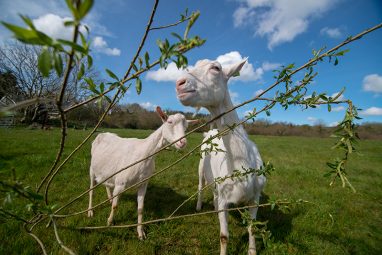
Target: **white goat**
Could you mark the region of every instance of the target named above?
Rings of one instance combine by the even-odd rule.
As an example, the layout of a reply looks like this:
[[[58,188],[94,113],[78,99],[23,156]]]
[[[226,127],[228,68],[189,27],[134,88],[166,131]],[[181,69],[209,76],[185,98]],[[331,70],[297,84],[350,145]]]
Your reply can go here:
[[[178,113],[170,116],[165,115],[158,106],[157,111],[163,122],[162,126],[145,139],[129,138],[122,138],[112,133],[103,133],[98,135],[92,144],[91,153],[90,180],[90,188],[92,189],[95,183],[103,181],[121,169],[155,152],[165,145],[174,141],[184,136],[189,122],[185,119],[184,115]],[[119,194],[127,187],[135,184],[150,176],[153,172],[155,167],[154,156],[129,168],[117,174],[103,183],[106,187],[107,194],[112,204],[111,212],[107,222],[109,226],[112,223],[114,214],[117,207]],[[138,204],[138,224],[142,223],[144,199],[148,183],[148,180],[138,186],[137,202]],[[93,189],[89,193],[89,207],[88,216],[93,217],[92,202]],[[187,142],[186,138],[181,139],[173,145],[178,149],[185,147]],[[137,230],[139,238],[144,240],[145,234],[141,225],[137,225]],[[111,193],[111,188],[115,189]]]
[[[195,107],[203,107],[207,108],[213,117],[233,108],[227,85],[229,78],[240,71],[246,60],[224,69],[218,61],[203,60],[197,62],[194,69],[188,72],[178,79],[176,83],[176,90],[178,98],[183,105]],[[211,142],[222,145],[224,153],[213,153],[201,159],[199,171],[203,175],[203,171],[207,182],[211,182],[218,177],[224,177],[233,173],[233,170],[243,171],[242,167],[249,168],[259,169],[263,164],[261,157],[255,144],[248,138],[247,134],[242,126],[238,126],[231,132],[219,139],[215,139]],[[228,204],[232,203],[236,204],[241,203],[253,204],[259,202],[260,196],[265,184],[266,180],[265,176],[261,175],[251,174],[243,178],[227,179],[223,182],[216,185],[214,204],[218,210],[222,210],[227,209]],[[219,212],[221,255],[227,253],[228,232],[227,211]],[[236,111],[232,111],[214,122],[219,130],[223,130],[229,125],[240,122]],[[248,254],[256,254],[255,238],[250,226],[248,227],[249,239],[249,243]],[[249,209],[252,219],[256,219],[257,208]],[[203,184],[202,179],[198,186],[200,190]],[[200,199],[197,210],[201,208],[201,201]]]

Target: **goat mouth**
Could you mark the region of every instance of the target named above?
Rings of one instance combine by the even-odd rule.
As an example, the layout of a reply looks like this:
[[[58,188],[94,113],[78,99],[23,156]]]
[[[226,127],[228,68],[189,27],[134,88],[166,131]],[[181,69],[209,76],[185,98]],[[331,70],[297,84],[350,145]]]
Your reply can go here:
[[[185,99],[195,93],[197,91],[194,89],[190,89],[192,90],[181,91],[177,91],[177,97],[182,100],[183,99]]]

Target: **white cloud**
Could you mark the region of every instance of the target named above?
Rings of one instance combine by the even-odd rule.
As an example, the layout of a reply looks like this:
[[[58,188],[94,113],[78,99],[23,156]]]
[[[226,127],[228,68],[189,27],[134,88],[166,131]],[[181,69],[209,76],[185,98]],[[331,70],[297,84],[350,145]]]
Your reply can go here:
[[[247,61],[245,65],[242,68],[240,72],[240,76],[234,77],[230,80],[235,81],[253,81],[261,79],[262,76],[264,72],[263,68],[261,67],[254,69],[253,64],[249,63],[249,61]],[[243,61],[245,58],[241,56],[241,54],[237,51],[233,51],[222,55],[218,56],[216,60],[220,63],[221,63],[222,67],[227,67],[236,63]]]
[[[65,27],[64,24],[65,21],[72,20],[68,17],[61,17],[51,13],[49,13],[32,20],[37,29],[42,31],[51,37],[56,38],[68,40],[72,40],[73,27]],[[117,48],[110,48],[105,40],[102,36],[96,36],[93,40],[93,49],[97,52],[105,54],[109,56],[118,56],[121,54],[121,50]],[[80,31],[85,34],[86,30],[84,26],[80,26]]]
[[[254,96],[257,96],[264,92],[264,90],[262,89],[260,89],[256,91],[255,92]]]
[[[369,91],[377,93],[382,93],[382,76],[381,76],[377,74],[371,74],[366,76],[365,76],[363,80],[363,88],[365,91]]]
[[[318,119],[314,117],[308,117],[307,120],[313,124],[316,124],[318,121]]]
[[[331,111],[335,112],[344,111],[345,109],[345,107],[343,106],[336,106],[338,107],[333,107],[332,106]]]
[[[248,62],[243,66],[240,72],[240,76],[231,78],[232,81],[253,81],[260,80],[265,72],[276,68],[281,65],[277,63],[264,62],[260,67],[255,69],[252,63]],[[179,70],[174,63],[170,63],[166,69],[161,68],[155,71],[149,71],[146,76],[146,79],[150,80],[159,81],[174,82],[186,71],[182,69]],[[242,61],[245,59],[238,51],[234,51],[218,56],[216,60],[221,64],[223,68]],[[191,65],[187,67],[192,70],[193,66]]]
[[[343,36],[342,32],[340,28],[331,28],[325,27],[321,29],[320,32],[321,35],[325,35],[330,37],[333,38],[341,38]]]
[[[312,19],[321,15],[332,7],[337,1],[325,0],[318,1],[316,0],[308,0],[304,1],[296,0],[291,0],[287,1],[283,0],[236,0],[242,3],[235,11],[233,15],[234,27],[247,26],[255,27],[255,35],[268,38],[268,48],[270,49],[285,42],[290,42],[298,35],[306,31]]]
[[[328,124],[328,127],[334,127],[338,125],[340,123],[336,121],[334,122],[332,122]]]
[[[36,28],[41,31],[47,34],[47,35],[56,39],[60,39],[71,40],[73,32],[73,27],[65,27],[63,22],[68,21],[72,19],[69,17],[61,17],[55,14],[49,13],[32,20]],[[81,32],[85,32],[86,31],[84,27],[81,27]]]
[[[178,69],[175,63],[171,62],[167,67],[167,69],[161,68],[155,71],[149,71],[146,76],[146,79],[161,82],[174,82],[186,71],[182,69]]]
[[[20,19],[19,14],[24,14],[29,16],[37,28],[50,36],[57,39],[58,38],[68,40],[72,40],[72,27],[65,27],[62,22],[72,19],[71,14],[64,1],[51,0],[39,1],[12,0],[10,1],[0,1],[1,20],[19,25],[26,26]],[[96,10],[98,8],[93,8],[83,21],[83,24],[87,26],[90,30],[92,35],[113,36],[112,34],[101,22],[102,13]],[[6,40],[11,37],[11,33],[6,29],[0,25],[0,41]],[[105,49],[103,53],[110,55],[120,55],[120,50],[116,48],[108,48],[110,49]],[[85,34],[86,30],[84,26],[81,26],[79,30]]]
[[[262,69],[265,71],[272,71],[276,69],[282,65],[279,63],[271,63],[267,61],[262,64]]]
[[[139,104],[141,107],[146,109],[147,110],[152,110],[158,105],[155,105],[150,102],[141,102],[143,103],[139,103]]]
[[[371,107],[365,110],[360,112],[361,115],[374,116],[382,116],[382,108],[376,107]]]
[[[14,22],[21,19],[17,16],[21,13],[22,14],[27,14],[28,16],[33,18],[41,16],[47,13],[59,14],[63,16],[69,16],[70,14],[69,10],[66,7],[64,1],[46,0],[43,3],[39,1],[11,0],[13,1],[0,1],[0,8],[2,11],[1,15],[3,15],[1,19],[7,21]]]
[[[94,38],[93,41],[93,46],[97,48],[102,48],[107,47],[107,44],[102,37],[98,36]]]
[[[107,43],[104,39],[104,38],[100,36],[96,36],[93,40],[93,46],[96,51],[99,52],[103,53],[110,56],[118,56],[121,54],[121,50],[117,48],[109,48]]]

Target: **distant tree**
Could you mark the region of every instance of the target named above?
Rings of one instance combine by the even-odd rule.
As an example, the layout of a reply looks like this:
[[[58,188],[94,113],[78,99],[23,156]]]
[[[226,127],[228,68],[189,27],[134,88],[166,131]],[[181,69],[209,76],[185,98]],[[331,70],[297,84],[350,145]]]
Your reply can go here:
[[[18,89],[17,79],[12,72],[9,71],[3,72],[0,69],[0,98],[1,98],[5,96],[12,95],[12,99],[15,100],[21,95],[21,92],[19,88]]]
[[[63,76],[58,76],[56,72],[51,71],[47,77],[44,77],[39,70],[38,65],[38,57],[42,51],[42,47],[23,44],[16,41],[11,41],[0,47],[0,94],[6,94],[15,101],[25,100],[35,98],[50,98],[53,102],[59,91]],[[73,68],[69,78],[66,96],[65,94],[64,104],[69,104],[81,100],[89,95],[89,90],[83,89],[84,85],[84,80],[78,82],[77,75],[80,69],[78,63]],[[39,102],[24,109],[22,121],[28,124],[35,121],[39,115],[38,110],[45,108]],[[91,77],[95,80],[99,80],[97,72],[93,68],[87,69],[83,77]]]

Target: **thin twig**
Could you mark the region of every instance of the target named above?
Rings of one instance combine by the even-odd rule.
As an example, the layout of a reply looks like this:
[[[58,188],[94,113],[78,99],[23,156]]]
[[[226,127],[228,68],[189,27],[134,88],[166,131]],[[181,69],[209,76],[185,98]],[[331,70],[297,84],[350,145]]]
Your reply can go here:
[[[43,243],[36,235],[31,232],[27,232],[28,234],[36,240],[40,247],[42,251],[43,255],[47,255],[47,253],[45,247]]]
[[[52,219],[53,227],[54,227],[54,231],[56,238],[56,239],[59,244],[65,251],[71,255],[76,255],[76,253],[71,250],[71,249],[64,245],[64,244],[60,238],[58,234],[56,223],[54,219]]]
[[[129,75],[132,69],[134,64],[138,57],[142,49],[147,38],[148,33],[157,9],[157,6],[159,2],[160,1],[156,0],[153,7],[151,15],[144,34],[137,51],[128,69],[125,74],[123,79],[126,79]],[[85,139],[81,144],[80,147],[76,147],[79,149],[80,148],[86,143],[98,128],[109,111],[114,104],[118,97],[122,89],[120,86],[112,101],[104,112],[96,126],[92,131]],[[69,155],[64,161],[55,171],[51,176],[47,184],[46,189],[45,199],[47,200],[48,190],[50,185],[54,178],[65,163],[69,160]],[[76,150],[70,154],[70,158],[74,154]]]
[[[119,195],[128,190],[136,187],[140,185],[144,182],[160,174],[177,164],[190,155],[199,148],[206,142],[202,142],[196,146],[191,150],[180,158],[164,168],[158,171],[136,183],[126,188],[120,192],[112,196],[111,199]],[[58,215],[57,213],[79,199],[83,196],[87,194],[91,190],[93,190],[105,182],[107,180],[97,183],[94,187],[85,191],[69,202],[55,211],[54,217],[68,217],[77,215],[85,213],[90,210],[94,209],[110,201],[110,199],[107,199],[94,206],[91,208],[85,210],[70,214],[62,215]],[[231,131],[231,127],[227,127],[227,128],[221,131],[217,134],[211,137],[210,140],[214,139],[214,138],[222,136]],[[255,114],[258,114],[267,110],[272,107],[273,103],[267,105],[262,109]],[[113,175],[109,176],[108,179],[112,177],[116,174],[122,171],[127,169],[137,163],[134,163],[122,169]],[[237,126],[238,126],[254,117],[249,117],[238,123]],[[138,162],[147,160],[150,156],[143,159]]]
[[[213,210],[204,212],[188,214],[171,217],[169,217],[158,219],[148,221],[140,223],[125,225],[104,226],[84,227],[78,227],[74,229],[83,230],[100,230],[104,229],[123,228],[127,228],[136,227],[140,225],[146,225],[156,223],[163,222],[171,220],[182,219],[192,217],[212,214],[216,214],[222,212],[226,212],[239,210],[253,208],[259,208],[271,206],[275,203],[267,203],[263,204],[257,204],[239,207],[223,209],[219,210]],[[281,202],[277,202],[274,204],[280,205],[291,204],[295,202],[279,201]],[[308,201],[302,200],[299,202],[310,203],[309,201]]]
[[[186,199],[171,213],[169,217],[170,218],[185,204],[198,194],[214,184],[216,184],[216,182],[212,182],[206,185],[200,190],[199,190],[193,194],[187,199]]]
[[[61,157],[64,147],[66,135],[66,119],[65,114],[62,107],[62,104],[70,73],[72,69],[72,65],[74,58],[75,51],[73,47],[72,47],[68,58],[65,72],[61,87],[60,93],[56,101],[56,104],[60,114],[61,122],[61,137],[60,146],[56,156],[56,158],[48,173],[41,182],[37,189],[38,193],[49,176],[50,176],[57,165]],[[79,29],[79,25],[75,25],[74,29],[72,42],[76,43],[78,37]],[[47,189],[45,192],[45,203],[48,204],[47,195]]]
[[[110,88],[108,89],[102,93],[92,97],[79,103],[73,105],[64,110],[65,114],[66,113],[91,102],[103,96],[104,96],[115,89],[116,88]],[[124,84],[129,81],[136,78],[143,73],[151,69],[160,63],[159,59],[147,67],[143,69],[140,70],[129,77],[121,81],[120,83]]]
[[[299,68],[292,72],[292,73],[288,75],[291,76],[297,72],[311,65],[326,56],[330,53],[334,51],[351,42],[360,38],[364,35],[373,31],[380,28],[382,24],[373,27],[343,42],[325,53],[308,62]],[[212,119],[208,122],[194,129],[186,134],[185,136],[187,136],[192,133],[201,128],[211,123],[226,114],[244,105],[252,102],[256,100],[264,94],[275,87],[277,85],[283,81],[277,81],[273,84],[266,90],[262,93],[257,96],[238,105],[229,110],[226,111]],[[89,190],[72,200],[60,208],[54,213],[56,213],[65,208],[81,197],[89,191]],[[169,144],[169,145],[163,148],[162,149],[162,150],[167,148],[173,144]],[[159,151],[149,156],[150,157],[159,153]],[[138,163],[144,160],[142,160],[135,162]],[[184,137],[180,138],[179,139],[179,140],[183,138]],[[120,170],[123,171],[124,169]],[[176,142],[175,140],[174,143]]]
[[[163,29],[176,26],[186,21],[190,20],[192,16],[190,16],[184,19],[179,21],[172,24],[155,27],[149,29],[151,30],[156,30]]]

